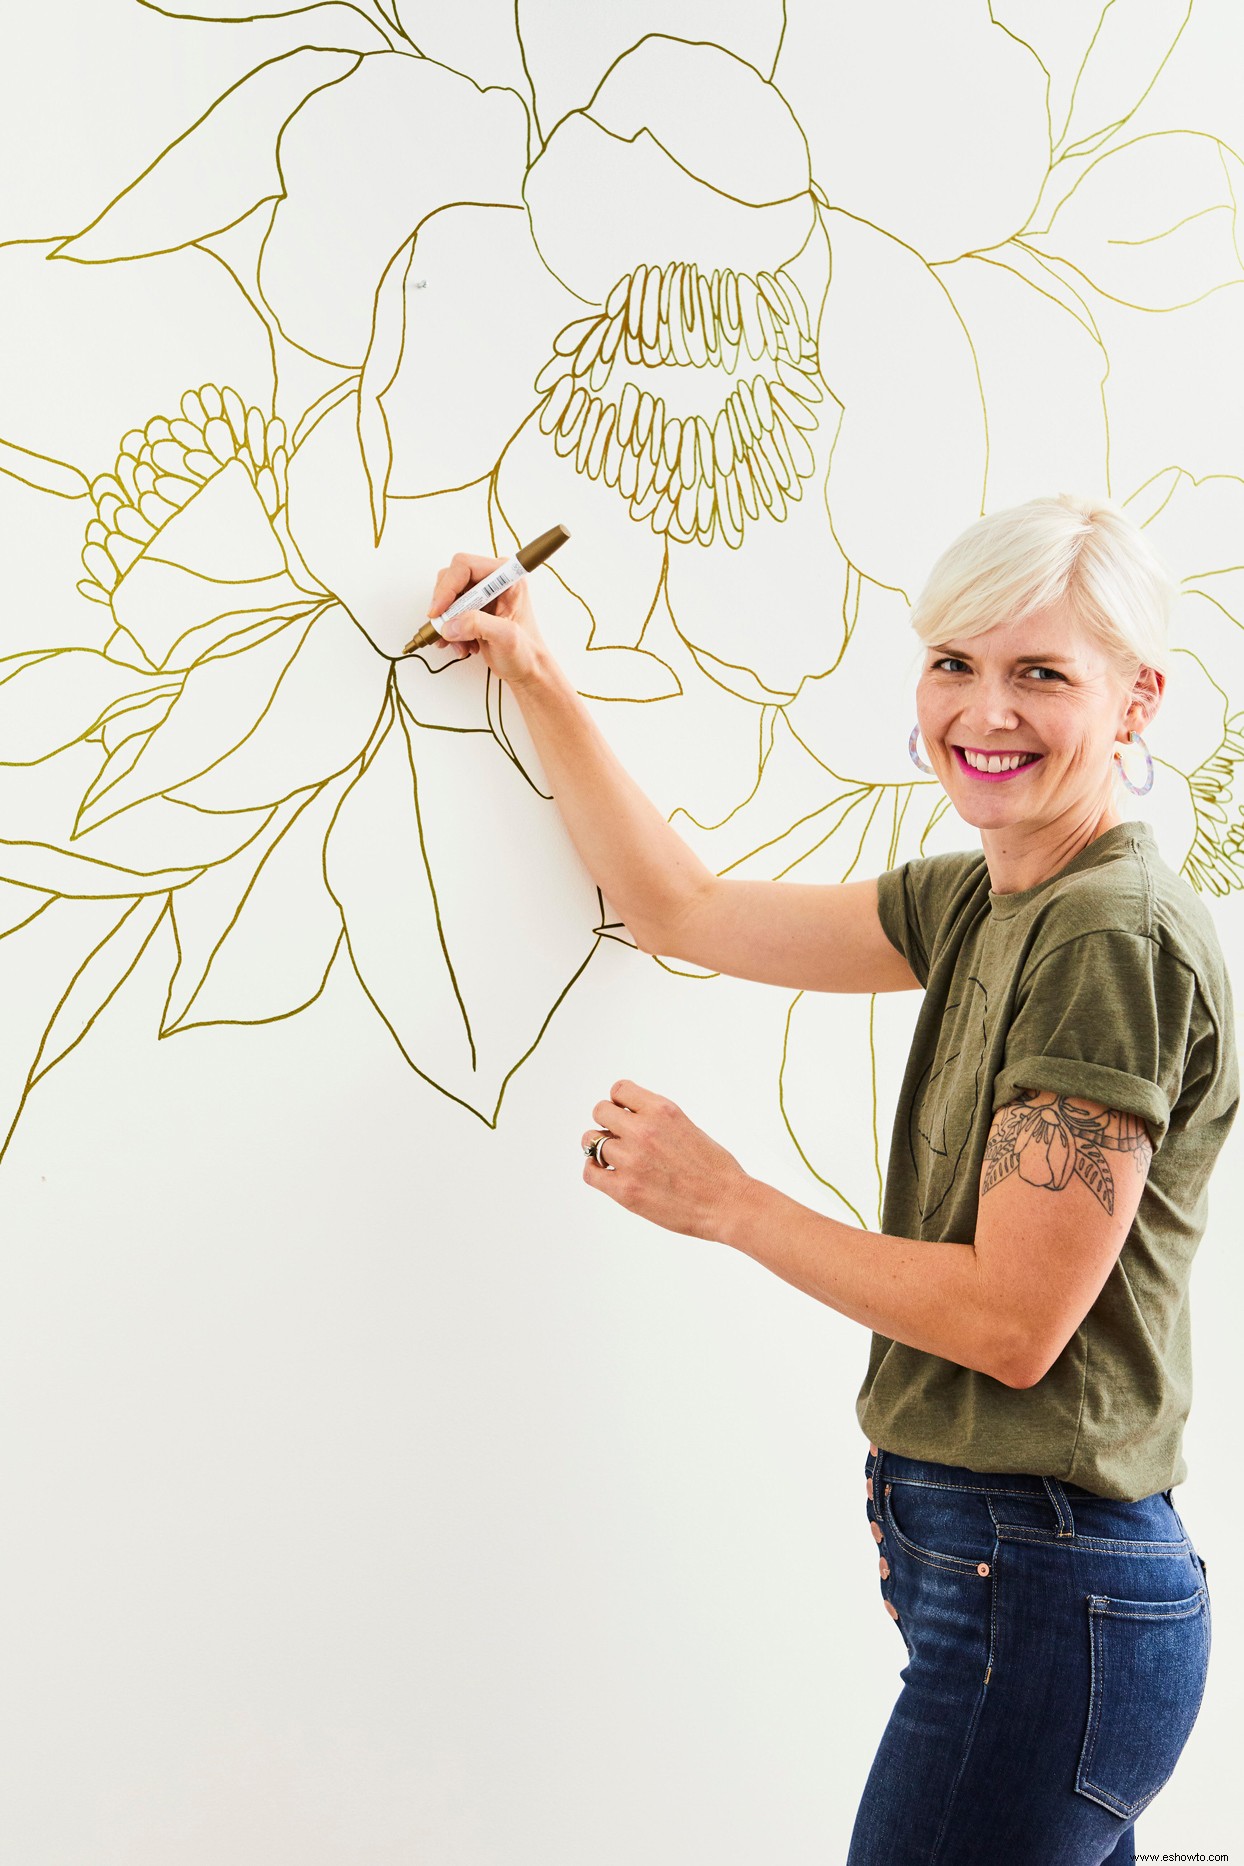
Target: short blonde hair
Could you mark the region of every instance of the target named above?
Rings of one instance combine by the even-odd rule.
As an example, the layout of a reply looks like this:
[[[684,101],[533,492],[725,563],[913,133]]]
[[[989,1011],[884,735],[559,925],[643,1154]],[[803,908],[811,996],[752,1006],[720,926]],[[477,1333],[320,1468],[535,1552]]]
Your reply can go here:
[[[1063,494],[1043,497],[981,517],[960,534],[938,558],[912,609],[910,622],[922,644],[976,636],[1003,622],[1015,621],[1066,598],[1076,620],[1106,656],[1119,678],[1130,685],[1143,665],[1169,674],[1168,626],[1180,590],[1133,521],[1109,500]]]

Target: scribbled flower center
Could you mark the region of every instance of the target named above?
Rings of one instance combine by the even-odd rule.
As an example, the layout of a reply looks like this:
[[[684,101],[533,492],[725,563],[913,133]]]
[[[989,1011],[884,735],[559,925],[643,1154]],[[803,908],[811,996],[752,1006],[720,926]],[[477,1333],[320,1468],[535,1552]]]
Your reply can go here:
[[[1193,888],[1220,897],[1244,887],[1244,804],[1235,789],[1244,767],[1244,710],[1227,718],[1222,743],[1188,777],[1194,816],[1194,836],[1181,871]]]
[[[535,387],[545,392],[538,422],[563,457],[574,453],[576,470],[602,478],[628,502],[633,517],[682,542],[713,543],[719,529],[729,544],[740,544],[746,522],[765,510],[780,521],[816,465],[805,433],[819,424],[812,406],[823,398],[807,306],[796,284],[784,274],[745,274],[678,263],[660,267],[641,264],[617,281],[602,312],[569,323],[555,338],[554,354],[537,375]]]
[[[116,585],[157,532],[222,468],[236,460],[245,467],[270,518],[286,504],[286,435],[284,423],[244,404],[237,391],[208,384],[181,396],[181,418],[156,417],[123,437],[113,473],[97,476],[91,488],[97,516],[88,524],[82,558],[88,576],[77,585],[84,597],[107,604]]]

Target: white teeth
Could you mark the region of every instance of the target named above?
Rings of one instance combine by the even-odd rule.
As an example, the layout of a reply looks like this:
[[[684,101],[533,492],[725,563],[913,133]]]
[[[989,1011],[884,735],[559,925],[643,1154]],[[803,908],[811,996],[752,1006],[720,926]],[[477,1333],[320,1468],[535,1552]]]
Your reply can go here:
[[[964,749],[963,754],[966,760],[972,767],[988,773],[995,773],[1016,768],[1022,764],[1030,762],[1035,755],[1020,753],[1002,755],[982,756],[974,752]]]

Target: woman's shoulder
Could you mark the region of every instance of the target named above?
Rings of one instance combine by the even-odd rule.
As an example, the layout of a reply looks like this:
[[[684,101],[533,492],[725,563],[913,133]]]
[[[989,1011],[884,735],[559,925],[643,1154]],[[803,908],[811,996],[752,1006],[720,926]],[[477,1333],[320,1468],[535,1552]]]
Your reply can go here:
[[[1166,861],[1149,826],[1143,823],[1122,824],[1102,859],[1057,877],[1038,916],[1033,956],[1043,956],[1066,942],[1099,935],[1126,936],[1149,942],[1156,953],[1193,972],[1205,996],[1216,1003],[1230,996],[1225,961],[1214,917],[1207,903],[1183,875]]]

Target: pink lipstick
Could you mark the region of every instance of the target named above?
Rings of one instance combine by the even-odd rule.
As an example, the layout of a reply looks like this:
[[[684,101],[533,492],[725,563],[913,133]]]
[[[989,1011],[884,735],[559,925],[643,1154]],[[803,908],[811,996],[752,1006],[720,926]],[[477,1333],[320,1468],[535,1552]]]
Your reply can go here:
[[[1001,782],[1016,778],[1037,765],[1042,761],[1043,755],[1037,754],[1031,755],[1028,762],[1008,770],[992,773],[979,770],[970,764],[958,746],[951,746],[960,769],[973,778],[985,782]]]

